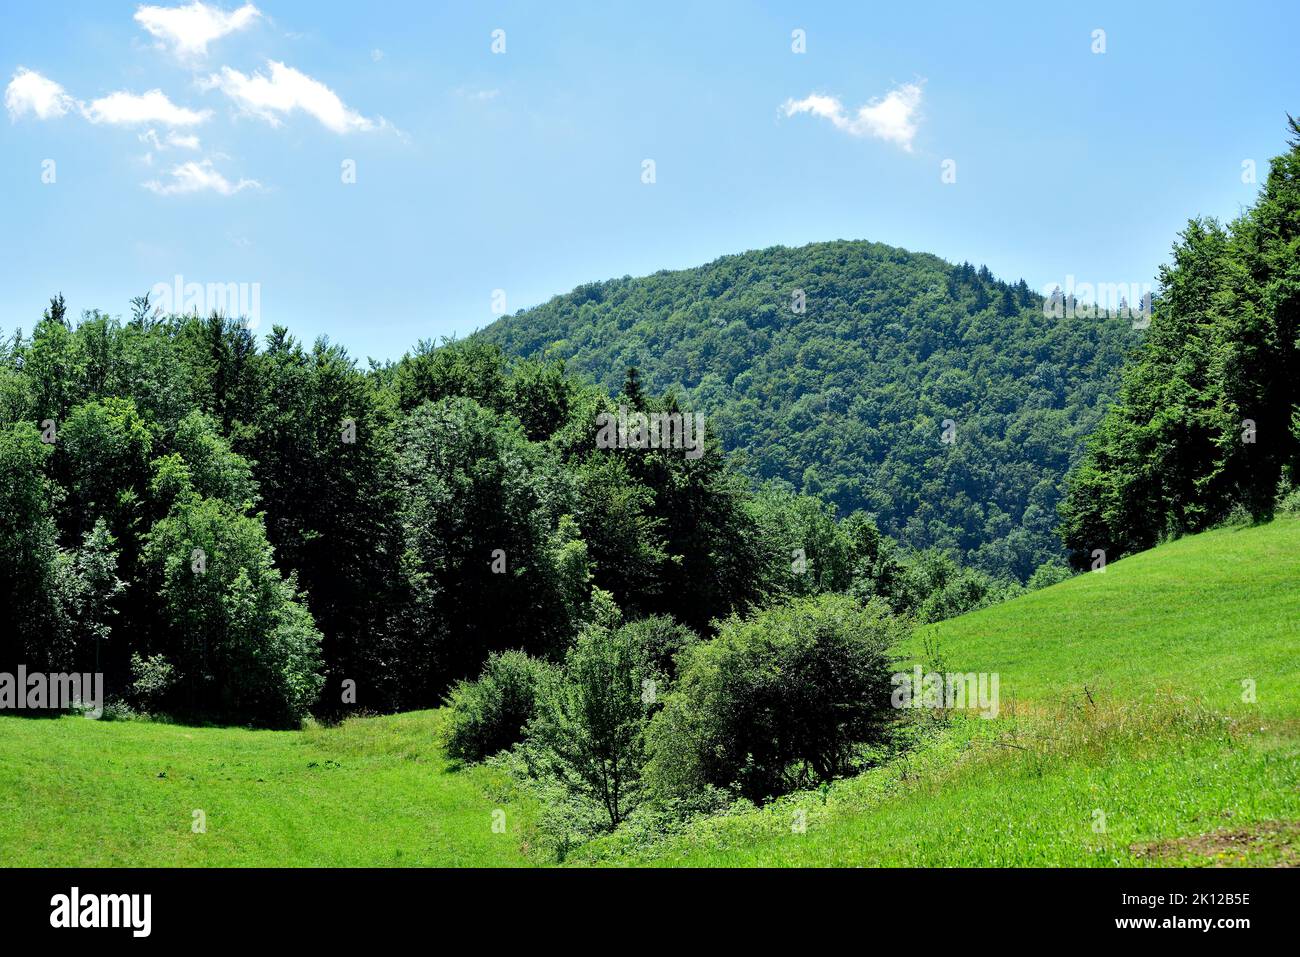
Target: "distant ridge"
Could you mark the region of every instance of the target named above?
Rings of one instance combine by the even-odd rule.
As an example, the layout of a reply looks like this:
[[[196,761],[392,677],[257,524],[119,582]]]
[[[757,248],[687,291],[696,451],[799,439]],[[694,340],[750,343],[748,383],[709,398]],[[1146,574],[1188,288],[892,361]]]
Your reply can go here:
[[[677,391],[684,407],[708,412],[727,449],[740,452],[755,480],[779,479],[802,491],[821,493],[845,514],[860,508],[876,514],[882,530],[912,547],[943,547],[994,573],[1027,577],[1037,565],[1062,555],[1054,530],[1063,476],[1114,393],[1122,358],[1141,336],[1124,318],[1051,317],[1027,284],[999,281],[986,269],[868,241],[836,241],[731,254],[699,267],[585,284],[538,307],[501,319],[477,334],[515,355],[557,358],[615,392],[629,366],[637,366],[648,389]]]

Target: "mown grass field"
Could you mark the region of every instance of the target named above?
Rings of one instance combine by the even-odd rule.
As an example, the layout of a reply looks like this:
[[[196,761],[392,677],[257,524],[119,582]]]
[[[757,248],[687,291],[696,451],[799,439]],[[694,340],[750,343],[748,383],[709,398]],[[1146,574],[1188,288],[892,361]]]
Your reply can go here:
[[[963,716],[928,730],[919,749],[853,779],[756,809],[695,823],[662,840],[634,831],[580,847],[567,863],[679,865],[1067,865],[1298,864],[1300,855],[1300,520],[1288,518],[1257,528],[1225,529],[1175,542],[1003,605],[924,629],[908,652],[936,645],[948,671],[999,672],[1001,713],[995,721]],[[538,808],[502,774],[485,768],[455,769],[439,750],[439,711],[351,720],[338,727],[276,732],[125,722],[0,718],[0,863],[7,865],[385,865],[508,866],[543,862],[533,834]],[[206,813],[207,833],[192,833],[193,810]],[[1256,701],[1243,701],[1244,679],[1254,681]],[[504,811],[504,831],[493,831],[494,811]]]
[[[439,748],[441,712],[420,712],[352,720],[335,727],[293,732],[188,727],[139,721],[103,722],[72,716],[55,719],[0,718],[0,863],[11,866],[483,866],[526,865],[527,796],[513,794],[505,778],[482,767],[453,771]],[[193,833],[194,810],[205,812],[207,833]],[[493,832],[493,811],[505,810],[504,832]]]
[[[1247,713],[1277,718],[1300,717],[1300,518],[1284,517],[1264,526],[1227,528],[1185,538],[1109,565],[1104,573],[1088,573],[1013,601],[929,627],[947,661],[959,670],[1000,671],[1002,697],[1042,703],[1087,686],[1122,700],[1144,697],[1159,689],[1174,689],[1227,709],[1240,707],[1245,678],[1255,681],[1257,702]]]

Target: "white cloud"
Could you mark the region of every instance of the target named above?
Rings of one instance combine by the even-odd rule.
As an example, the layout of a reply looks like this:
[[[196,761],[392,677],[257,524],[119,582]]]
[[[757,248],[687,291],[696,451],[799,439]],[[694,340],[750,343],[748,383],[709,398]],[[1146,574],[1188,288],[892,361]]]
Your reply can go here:
[[[170,172],[170,179],[166,184],[156,179],[143,184],[146,188],[159,195],[191,194],[207,191],[215,192],[223,196],[230,196],[249,188],[260,188],[260,184],[254,180],[240,179],[237,183],[233,184],[214,168],[210,160],[205,159],[201,161],[189,161],[175,166]]]
[[[368,131],[389,126],[383,119],[371,120],[348,108],[335,93],[322,83],[281,62],[269,61],[270,77],[256,71],[251,77],[229,67],[223,67],[220,74],[212,74],[204,85],[208,88],[219,88],[244,111],[262,118],[274,126],[279,126],[280,117],[299,109],[313,116],[329,129],[340,134],[358,131]]]
[[[195,111],[175,105],[161,90],[155,89],[140,95],[119,91],[93,101],[82,110],[87,119],[94,123],[125,125],[141,123],[159,123],[170,126],[192,126],[204,122],[210,115],[210,111]]]
[[[5,104],[12,120],[30,113],[43,120],[62,116],[75,109],[90,122],[117,125],[144,123],[159,123],[169,126],[192,126],[202,123],[211,115],[211,111],[196,111],[176,105],[158,88],[140,95],[119,91],[92,101],[88,106],[74,99],[57,83],[33,71],[20,67],[5,90]],[[173,145],[183,145],[179,138]]]
[[[140,141],[151,146],[156,150],[162,151],[172,148],[191,150],[198,150],[200,146],[200,140],[196,134],[181,134],[174,131],[169,131],[164,138],[160,138],[155,130],[151,128],[139,136]]]
[[[141,5],[133,18],[149,33],[160,40],[160,45],[171,48],[176,55],[182,57],[200,57],[206,55],[208,44],[224,36],[249,26],[263,14],[252,4],[248,3],[234,11],[229,12],[196,1],[184,6],[171,8]]]
[[[786,117],[806,112],[827,119],[838,129],[857,137],[872,137],[891,142],[910,152],[916,132],[922,92],[920,84],[906,84],[893,89],[883,97],[874,99],[851,114],[847,112],[839,99],[828,95],[812,94],[801,100],[790,99],[782,106]]]
[[[74,105],[74,101],[59,84],[35,72],[20,66],[5,90],[5,105],[12,121],[28,113],[33,113],[39,119],[44,120],[64,116]]]

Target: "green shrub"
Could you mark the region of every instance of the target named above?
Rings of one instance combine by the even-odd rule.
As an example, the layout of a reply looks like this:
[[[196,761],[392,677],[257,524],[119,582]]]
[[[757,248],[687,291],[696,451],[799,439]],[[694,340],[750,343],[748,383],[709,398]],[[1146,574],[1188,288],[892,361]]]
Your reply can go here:
[[[520,651],[507,651],[490,655],[478,680],[470,682],[461,681],[451,691],[447,702],[452,711],[446,749],[451,756],[464,761],[478,761],[511,747],[522,739],[524,726],[535,716],[539,686],[553,675],[553,667]]]
[[[1053,585],[1072,577],[1073,571],[1063,563],[1054,561],[1049,561],[1038,567],[1030,578],[1026,586],[1027,591],[1033,591]]]
[[[1279,484],[1275,505],[1276,514],[1295,515],[1300,514],[1300,487],[1292,487],[1290,483],[1284,481]]]
[[[656,684],[662,677],[652,663],[643,639],[656,630],[629,625],[614,627],[595,625],[585,628],[567,655],[561,679],[547,684],[540,698],[537,716],[529,726],[526,747],[532,773],[547,782],[560,785],[569,796],[599,805],[611,827],[616,827],[639,800],[645,730],[657,700]]]
[[[649,728],[647,779],[660,800],[683,800],[711,786],[727,788],[755,802],[836,777],[851,770],[862,746],[887,742],[895,716],[890,704],[891,678],[890,648],[906,635],[907,625],[890,615],[880,601],[863,606],[847,596],[827,595],[769,609],[743,620],[733,617],[722,623],[717,639],[694,646],[682,657],[680,677]]]
[[[659,615],[640,619],[622,626],[630,641],[639,648],[647,663],[655,673],[653,677],[661,685],[673,679],[677,673],[676,661],[682,653],[699,642],[699,636],[689,628],[676,622],[671,617]]]
[[[131,686],[131,696],[135,703],[147,713],[152,713],[160,706],[176,681],[175,668],[161,655],[153,655],[146,659],[133,651],[130,661],[130,666],[133,679]]]
[[[949,619],[1011,598],[1024,591],[1017,583],[997,579],[980,570],[959,565],[953,557],[937,549],[928,549],[903,560],[901,580],[895,593],[890,596],[890,604],[895,613],[913,616],[919,622],[931,623]]]

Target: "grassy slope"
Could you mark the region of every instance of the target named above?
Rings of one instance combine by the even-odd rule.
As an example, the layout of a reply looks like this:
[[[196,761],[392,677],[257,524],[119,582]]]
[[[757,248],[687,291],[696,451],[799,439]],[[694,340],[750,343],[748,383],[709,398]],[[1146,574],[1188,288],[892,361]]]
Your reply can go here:
[[[935,640],[949,670],[999,672],[1003,713],[1000,720],[958,719],[909,758],[835,785],[828,794],[792,795],[770,807],[698,824],[666,842],[641,849],[622,839],[607,839],[585,848],[578,860],[686,865],[1129,865],[1147,863],[1297,863],[1296,821],[1300,820],[1300,520],[1289,517],[1259,528],[1224,529],[1168,544],[1023,598],[928,628],[910,651],[920,654],[923,636]],[[1256,681],[1257,703],[1242,702],[1243,678]]]
[[[792,795],[766,808],[697,824],[666,841],[638,847],[634,833],[584,847],[574,862],[712,865],[945,865],[1295,862],[1295,823],[1300,816],[1300,519],[1285,519],[1260,528],[1221,530],[1174,543],[1023,598],[928,629],[950,670],[999,672],[1003,715],[996,721],[959,717],[907,757],[816,794]],[[536,808],[494,771],[451,769],[436,745],[439,712],[351,720],[338,728],[275,732],[124,722],[0,718],[0,865],[526,865]],[[1241,679],[1257,681],[1258,703],[1241,702]],[[195,808],[207,812],[207,834],[190,833]],[[491,832],[492,811],[506,809],[506,833]],[[1106,830],[1094,831],[1098,810],[1105,814]],[[1179,841],[1212,834],[1195,845]]]
[[[531,809],[504,801],[509,785],[483,768],[452,772],[436,744],[441,715],[435,711],[351,720],[338,727],[281,732],[189,727],[143,722],[97,722],[74,716],[53,720],[0,717],[0,865],[268,866],[526,865],[521,846]],[[207,834],[191,833],[193,809],[206,811]],[[492,833],[492,811],[506,808],[506,833]]]
[[[1256,681],[1258,713],[1272,717],[1300,717],[1300,519],[1287,517],[1264,526],[1222,529],[1182,539],[1112,564],[1102,573],[1088,573],[1009,603],[958,618],[926,630],[938,638],[941,653],[959,670],[1000,671],[1002,696],[1029,701],[1051,700],[1068,690],[1099,689],[1119,698],[1132,698],[1163,686],[1200,697],[1213,706],[1226,708],[1241,704],[1243,678]]]

